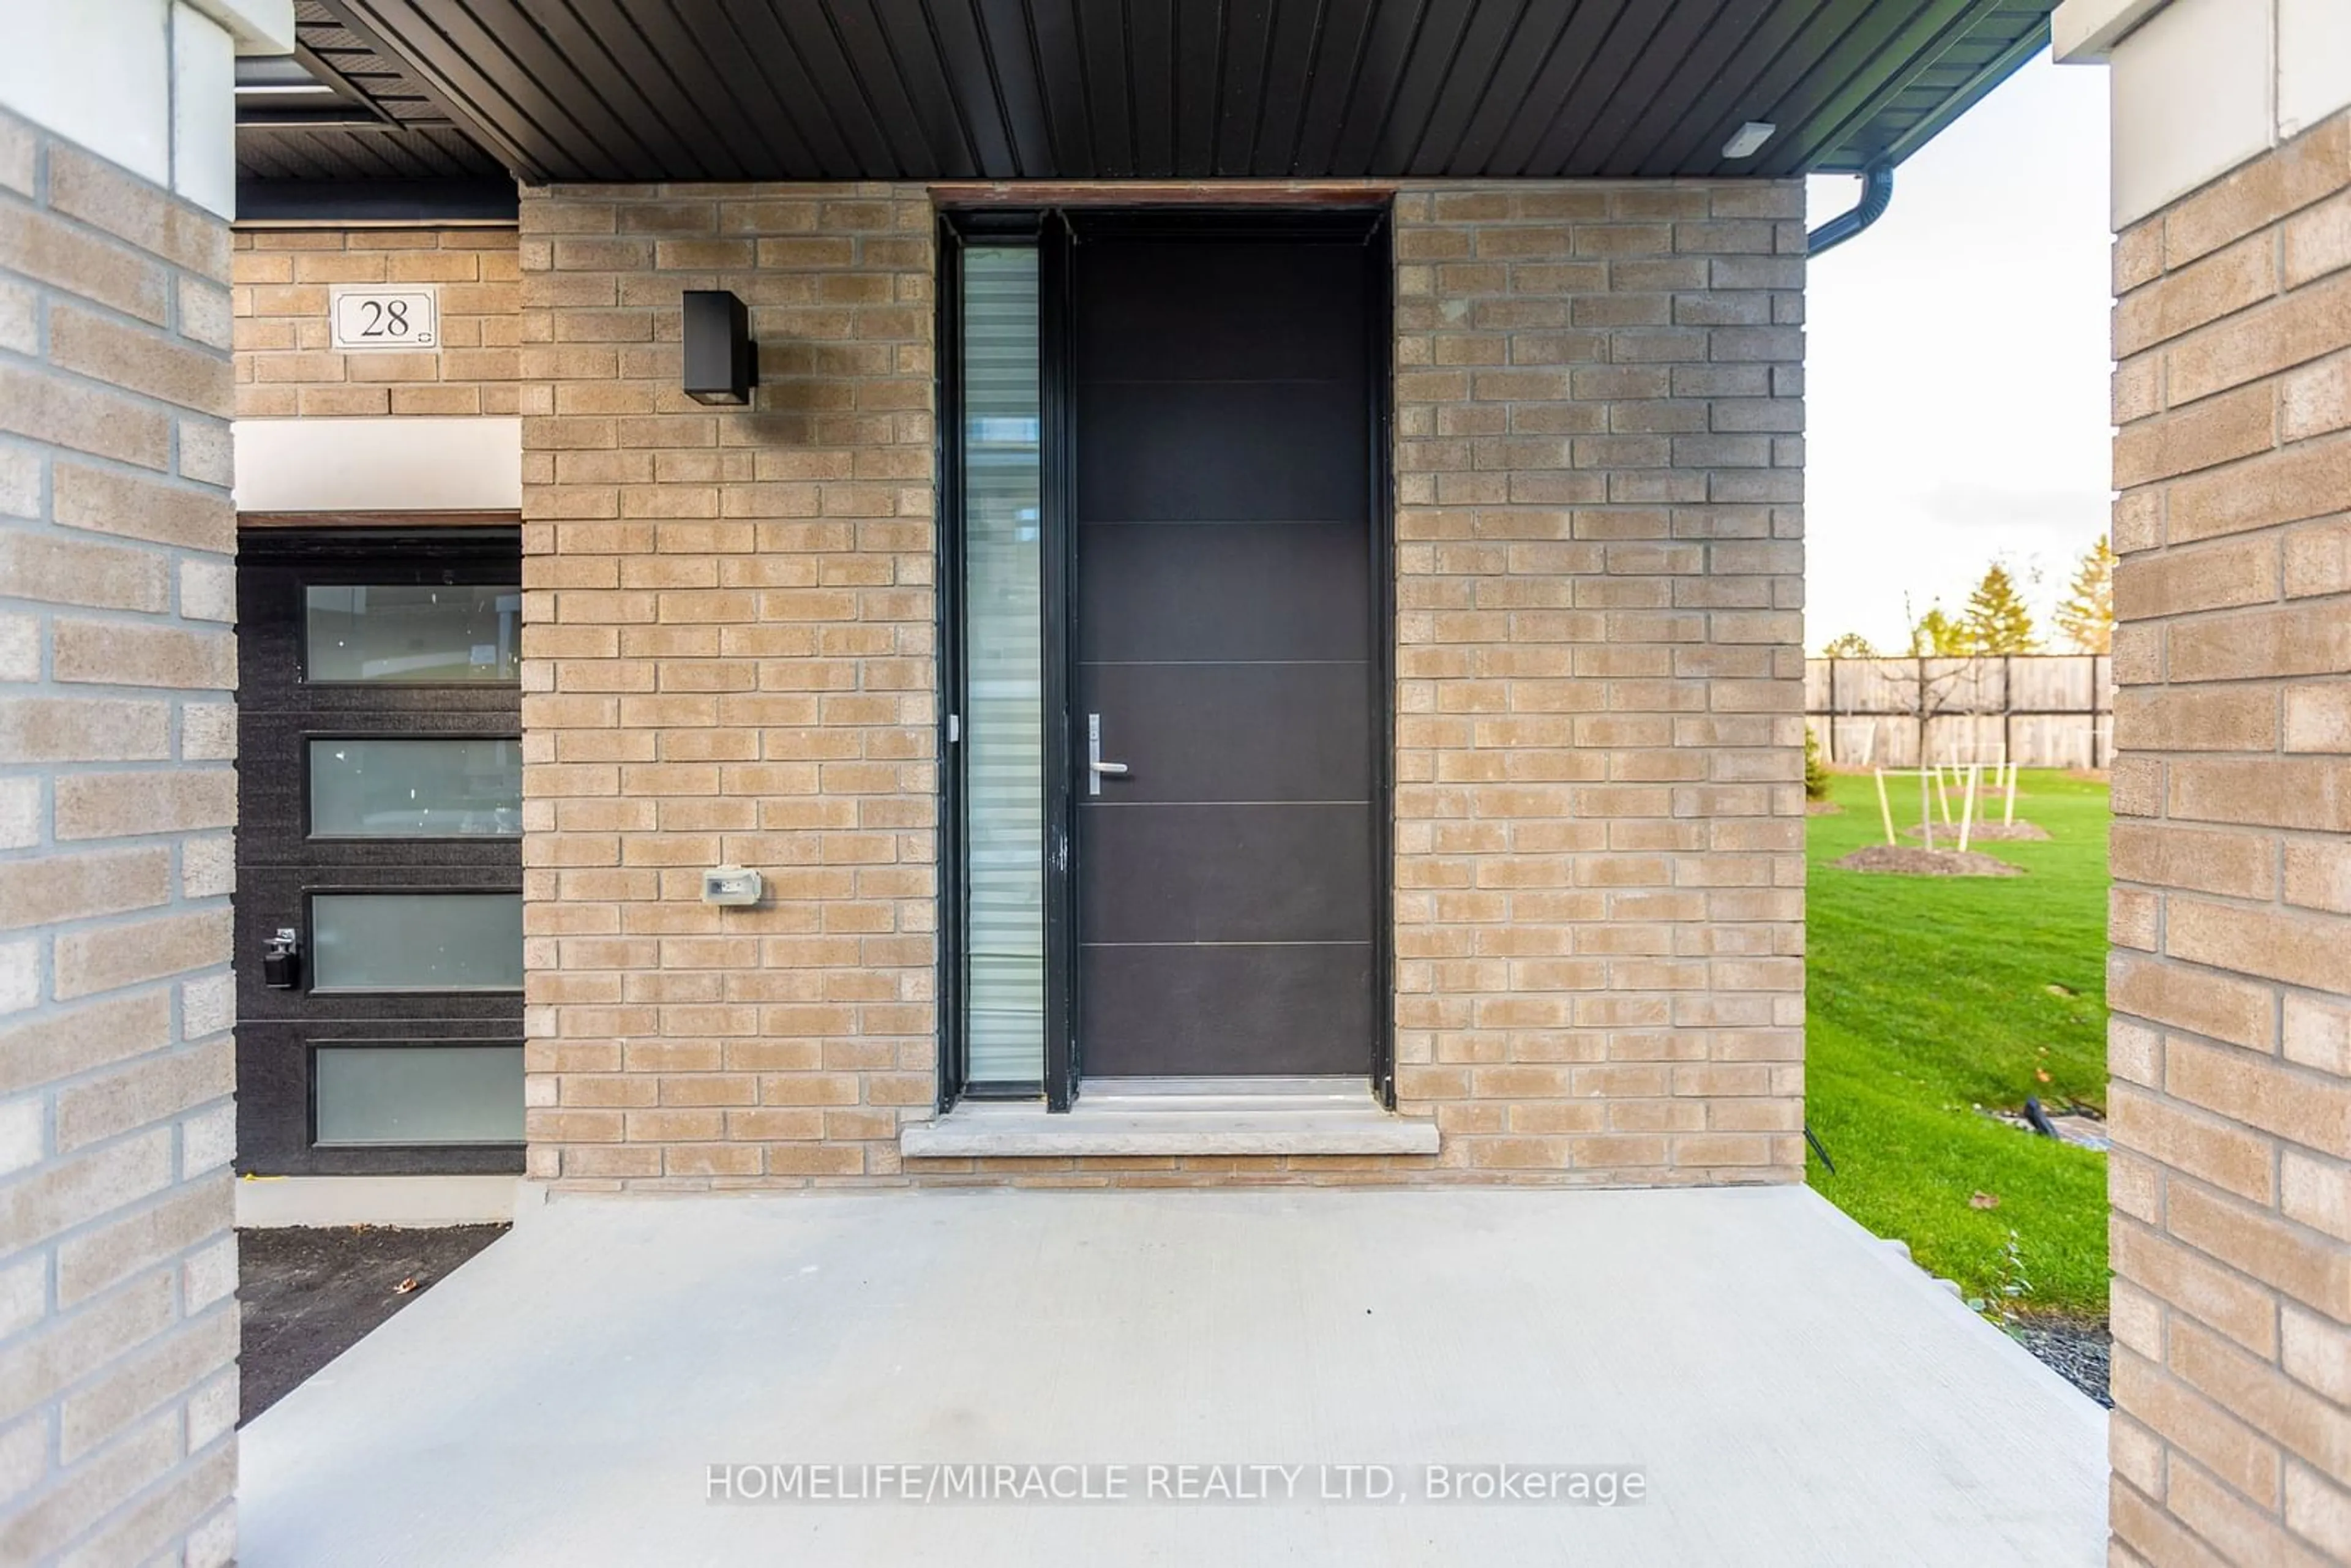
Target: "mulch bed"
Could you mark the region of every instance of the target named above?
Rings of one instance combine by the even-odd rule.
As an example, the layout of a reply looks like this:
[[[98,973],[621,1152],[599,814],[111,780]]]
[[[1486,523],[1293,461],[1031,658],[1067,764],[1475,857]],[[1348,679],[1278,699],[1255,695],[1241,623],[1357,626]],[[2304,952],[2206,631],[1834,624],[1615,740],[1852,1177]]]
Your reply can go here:
[[[2011,876],[2022,874],[2022,869],[1991,856],[1974,852],[1869,844],[1830,863],[1836,867],[1864,873],[1924,876]]]
[[[238,1232],[242,1327],[240,1358],[241,1425],[251,1420],[507,1231],[503,1224],[425,1228],[362,1227],[249,1228]]]
[[[2009,1332],[2033,1354],[2103,1407],[2114,1407],[2110,1392],[2111,1339],[2106,1322],[2050,1317],[2020,1317],[2009,1325]]]
[[[1969,835],[1971,841],[1978,839],[1995,841],[2047,841],[2051,836],[2047,831],[2030,821],[2019,821],[2012,822],[1977,822],[1970,827]],[[1954,826],[1937,826],[1934,832],[1938,840],[1949,839],[1956,842],[1958,829]],[[1907,837],[1920,837],[1923,830],[1914,826],[1900,831]]]

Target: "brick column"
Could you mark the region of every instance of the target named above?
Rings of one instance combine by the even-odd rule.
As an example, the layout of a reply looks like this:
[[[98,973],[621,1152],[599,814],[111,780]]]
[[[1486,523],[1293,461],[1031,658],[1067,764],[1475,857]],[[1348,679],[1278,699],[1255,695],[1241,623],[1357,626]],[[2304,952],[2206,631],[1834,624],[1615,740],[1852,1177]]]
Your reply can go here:
[[[525,625],[525,868],[529,1173],[566,1184],[702,1186],[895,1176],[900,1109],[928,1107],[935,1094],[935,862],[932,208],[920,186],[640,186],[527,191],[521,204]],[[728,287],[746,299],[762,353],[756,408],[732,413],[693,402],[680,391],[680,291]],[[761,869],[770,895],[758,908],[720,909],[698,902],[701,869],[730,862]]]
[[[234,1142],[230,903],[235,787],[234,517],[230,503],[229,235],[224,219],[68,142],[0,114],[0,1561],[222,1563],[232,1556],[237,1326],[229,1163]],[[55,69],[105,68],[104,62],[57,59]]]
[[[2111,980],[2115,1531],[2118,1561],[2310,1563],[2351,1559],[2351,114],[2342,114],[2124,230],[2116,247],[2116,626]]]
[[[1397,199],[1398,738],[1395,810],[1398,1091],[1408,1109],[1437,1116],[1447,1166],[1499,1176],[1624,1183],[1801,1180],[1802,1167],[1802,187],[1750,182],[1499,185],[1411,191]]]

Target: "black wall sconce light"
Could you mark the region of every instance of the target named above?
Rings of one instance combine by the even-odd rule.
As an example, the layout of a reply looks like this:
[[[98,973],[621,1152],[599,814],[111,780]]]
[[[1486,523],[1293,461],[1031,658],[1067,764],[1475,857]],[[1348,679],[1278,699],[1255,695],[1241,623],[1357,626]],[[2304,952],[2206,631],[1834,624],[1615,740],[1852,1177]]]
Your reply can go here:
[[[757,345],[749,338],[747,309],[742,300],[729,290],[689,290],[683,293],[684,392],[697,402],[713,405],[744,405],[749,403],[751,389],[758,385]]]

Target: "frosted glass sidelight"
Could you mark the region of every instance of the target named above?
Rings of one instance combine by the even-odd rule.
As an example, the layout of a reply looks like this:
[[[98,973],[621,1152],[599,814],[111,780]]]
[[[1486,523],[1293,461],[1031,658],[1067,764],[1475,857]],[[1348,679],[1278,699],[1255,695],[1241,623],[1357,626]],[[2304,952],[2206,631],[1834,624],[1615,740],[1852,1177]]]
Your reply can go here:
[[[523,978],[522,904],[519,893],[316,894],[311,905],[315,990],[402,991],[519,990]]]
[[[518,1045],[319,1045],[314,1052],[315,1142],[318,1145],[519,1144],[524,1141],[523,1049]]]
[[[520,833],[521,775],[520,742],[511,739],[345,739],[309,741],[310,833],[325,837],[513,837]]]
[[[518,680],[519,588],[496,585],[311,586],[306,588],[305,676],[310,683],[454,684],[516,684]]]
[[[978,246],[964,252],[961,402],[964,422],[964,544],[965,776],[967,1081],[972,1084],[1035,1082],[1043,1079],[1045,998],[1041,492],[1038,255],[1034,248]]]

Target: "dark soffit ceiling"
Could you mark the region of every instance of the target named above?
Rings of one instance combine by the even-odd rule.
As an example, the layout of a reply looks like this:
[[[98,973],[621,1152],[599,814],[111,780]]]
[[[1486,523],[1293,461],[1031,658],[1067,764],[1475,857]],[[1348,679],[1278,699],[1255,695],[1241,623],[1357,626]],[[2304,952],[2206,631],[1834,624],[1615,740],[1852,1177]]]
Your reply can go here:
[[[1667,176],[1856,172],[1906,158],[2043,46],[2053,0],[298,0],[302,57],[352,102],[342,115],[261,124],[266,106],[239,117],[239,165],[249,187],[289,182],[577,181]],[[1780,127],[1759,157],[1727,163],[1722,144],[1750,119]]]
[[[340,215],[513,217],[513,180],[504,162],[455,122],[432,92],[348,27],[319,0],[296,0],[297,49],[292,58],[241,58],[238,63],[236,161],[239,217],[250,221],[316,214],[315,193],[330,186],[342,195],[336,210]]]

